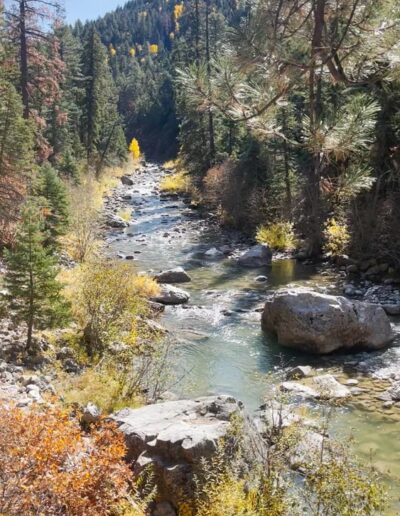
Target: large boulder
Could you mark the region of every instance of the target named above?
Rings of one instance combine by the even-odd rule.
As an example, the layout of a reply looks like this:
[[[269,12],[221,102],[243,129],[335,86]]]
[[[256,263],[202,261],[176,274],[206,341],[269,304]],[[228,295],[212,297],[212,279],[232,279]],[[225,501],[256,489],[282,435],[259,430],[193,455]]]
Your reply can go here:
[[[265,305],[262,317],[262,325],[264,330],[272,332],[277,335],[279,343],[284,346],[316,354],[326,354],[340,349],[347,350],[358,349],[375,350],[383,348],[394,338],[390,322],[384,310],[379,306],[357,301],[353,301],[342,297],[323,294],[303,288],[289,290],[282,290],[278,291],[268,299]]]
[[[187,303],[190,299],[190,295],[185,291],[176,287],[169,285],[163,285],[159,294],[151,299],[151,301],[165,305],[178,305]]]
[[[161,272],[160,274],[156,275],[154,279],[159,283],[162,284],[181,283],[190,282],[191,280],[190,276],[187,273],[182,267],[176,267],[176,268]]]
[[[184,490],[188,495],[192,494],[194,473],[202,458],[208,459],[217,451],[220,440],[229,436],[232,420],[238,417],[247,425],[244,433],[247,437],[253,431],[259,435],[250,420],[245,414],[242,403],[228,396],[213,396],[190,400],[171,401],[135,409],[123,409],[111,417],[125,437],[127,448],[127,459],[133,462],[137,473],[150,464],[156,473],[160,498],[175,502],[174,493]]]
[[[251,248],[240,255],[238,259],[238,264],[244,267],[257,268],[267,266],[271,264],[272,256],[272,252],[268,245],[256,245]]]

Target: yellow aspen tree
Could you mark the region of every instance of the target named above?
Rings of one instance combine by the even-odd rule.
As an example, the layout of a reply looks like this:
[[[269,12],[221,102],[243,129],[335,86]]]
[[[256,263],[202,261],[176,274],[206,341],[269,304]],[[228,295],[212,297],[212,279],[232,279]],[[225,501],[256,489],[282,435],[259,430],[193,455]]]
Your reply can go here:
[[[184,7],[183,3],[179,4],[176,4],[174,7],[174,15],[175,21],[178,21],[180,17],[181,17],[183,13]]]
[[[158,52],[159,48],[157,44],[150,44],[149,46],[149,50],[150,54],[158,54]]]
[[[135,48],[131,48],[129,52],[131,57],[135,57],[136,53],[136,52]]]
[[[132,154],[134,160],[136,160],[140,158],[141,154],[139,143],[137,139],[135,138],[133,138],[129,147],[129,150]]]

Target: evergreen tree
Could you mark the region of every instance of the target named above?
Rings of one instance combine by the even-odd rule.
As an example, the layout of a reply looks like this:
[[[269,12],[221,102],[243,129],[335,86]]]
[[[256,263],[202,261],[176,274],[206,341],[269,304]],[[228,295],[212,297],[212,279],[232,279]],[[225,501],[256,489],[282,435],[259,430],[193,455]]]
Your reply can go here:
[[[33,333],[34,329],[53,327],[64,323],[68,316],[68,306],[61,295],[62,286],[56,279],[58,272],[55,259],[43,246],[45,238],[43,220],[39,209],[30,200],[24,208],[21,221],[16,236],[16,244],[12,250],[5,253],[7,272],[4,278],[4,284],[7,291],[6,298],[11,309],[12,317],[16,323],[25,322],[27,326],[27,335],[26,348],[28,352],[32,352]]]
[[[126,143],[117,109],[117,95],[108,63],[106,50],[101,41],[99,36],[94,27],[90,27],[87,31],[82,59],[85,82],[85,95],[83,101],[83,140],[86,147],[88,164],[94,166],[99,174],[103,164],[113,158],[123,159],[126,155]]]
[[[45,245],[55,249],[58,245],[58,238],[65,234],[68,224],[68,203],[66,191],[64,184],[53,167],[46,163],[40,170],[34,190],[35,195],[43,202],[43,207],[45,212],[44,219],[44,229],[46,233]]]
[[[7,240],[10,228],[17,218],[20,205],[24,197],[27,181],[32,171],[32,163],[34,159],[33,148],[33,132],[32,124],[23,118],[23,108],[21,99],[11,82],[0,78],[0,223],[1,241]]]

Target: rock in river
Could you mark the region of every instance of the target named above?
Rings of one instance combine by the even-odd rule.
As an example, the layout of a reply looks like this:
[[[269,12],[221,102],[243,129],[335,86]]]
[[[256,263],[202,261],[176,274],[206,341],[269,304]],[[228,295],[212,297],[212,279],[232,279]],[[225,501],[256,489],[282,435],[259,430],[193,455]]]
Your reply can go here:
[[[134,180],[133,182],[132,178],[127,175],[125,175],[121,177],[121,181],[123,185],[128,186],[133,186],[134,184]]]
[[[190,276],[186,272],[182,267],[178,267],[173,269],[161,272],[160,274],[156,275],[154,279],[159,283],[163,284],[168,283],[166,284],[175,283],[181,283],[190,282],[191,280]]]
[[[384,310],[379,306],[357,301],[353,301],[342,297],[323,294],[304,288],[298,288],[289,290],[281,290],[272,295],[265,305],[262,320],[263,329],[277,334],[279,343],[287,347],[318,354],[326,354],[341,349],[347,350],[356,349],[376,350],[384,347],[394,338],[390,322]]]
[[[351,396],[351,392],[349,388],[341,384],[332,375],[326,374],[328,375],[315,376],[312,380],[309,385],[307,385],[294,381],[283,382],[280,387],[282,391],[293,393],[294,396],[302,398],[321,399],[339,399]]]
[[[241,403],[228,396],[213,396],[190,400],[172,401],[143,407],[138,409],[123,409],[111,417],[125,436],[127,447],[128,460],[134,461],[138,471],[148,465],[152,465],[162,484],[161,490],[165,498],[171,501],[170,495],[180,488],[190,491],[194,468],[198,464],[201,458],[210,458],[217,450],[219,440],[228,436],[231,420],[235,415],[242,418],[246,427],[246,435],[258,435],[255,427],[246,416]]]
[[[106,223],[109,227],[114,228],[125,228],[129,226],[128,222],[127,222],[117,215],[110,213],[109,213],[106,218]]]
[[[253,267],[255,268],[267,266],[271,264],[272,256],[272,252],[270,248],[266,245],[256,245],[249,249],[239,256],[238,260],[238,264],[244,267]]]
[[[151,301],[162,304],[167,305],[178,305],[187,303],[190,299],[190,295],[185,291],[176,287],[169,285],[162,285],[160,293],[156,296],[151,299]]]

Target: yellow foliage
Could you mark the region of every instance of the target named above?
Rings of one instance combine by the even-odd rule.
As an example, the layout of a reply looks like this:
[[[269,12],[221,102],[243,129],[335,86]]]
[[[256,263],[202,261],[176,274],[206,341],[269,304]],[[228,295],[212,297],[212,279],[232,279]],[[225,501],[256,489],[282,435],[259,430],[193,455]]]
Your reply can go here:
[[[129,222],[132,220],[132,210],[128,209],[122,209],[118,211],[118,216],[124,220],[124,221]]]
[[[345,253],[350,242],[350,235],[346,224],[337,222],[333,217],[326,222],[324,233],[325,243],[324,248],[325,252],[329,253],[333,256],[341,255]]]
[[[98,179],[89,174],[84,175],[79,185],[70,185],[68,191],[70,209],[69,220],[69,227],[68,232],[61,240],[64,249],[69,255],[73,259],[80,262],[84,261],[97,252],[101,244],[100,239],[100,228],[99,219],[105,194],[111,189],[117,186],[118,182],[117,178],[121,177],[126,171],[121,167],[110,167],[105,169]]]
[[[136,50],[135,48],[131,48],[129,52],[131,57],[135,57],[136,55]]]
[[[268,226],[262,226],[257,230],[256,239],[260,244],[268,244],[271,248],[282,251],[286,251],[293,250],[297,244],[292,222],[278,222]]]
[[[160,190],[164,192],[171,193],[189,193],[191,184],[189,176],[183,171],[181,171],[174,174],[166,176],[160,181]]]
[[[129,147],[129,151],[130,151],[134,160],[136,160],[140,158],[141,154],[139,143],[137,139],[135,138],[133,138],[131,142]]]
[[[177,166],[177,160],[170,160],[163,163],[163,168],[168,169],[175,169]]]
[[[77,376],[66,375],[60,380],[56,386],[58,392],[62,395],[64,402],[68,405],[72,405],[85,406],[89,403],[94,403],[106,414],[114,412],[128,406],[134,408],[139,406],[144,403],[139,394],[135,393],[128,398],[123,395],[124,387],[122,378],[118,376],[115,368],[105,366],[98,368],[90,368],[86,370],[81,374]]]
[[[95,260],[84,264],[75,269],[65,290],[65,295],[71,302],[73,316],[81,328],[85,330],[85,342],[88,356],[101,356],[111,343],[117,341],[130,345],[135,346],[141,326],[141,319],[146,316],[148,311],[144,298],[144,285],[146,280],[138,280],[132,264],[102,260]],[[147,288],[151,290],[152,283],[150,281]]]
[[[174,7],[174,17],[175,21],[179,20],[183,13],[184,7],[183,3],[179,4],[176,4]]]
[[[115,48],[110,44],[109,49],[110,54],[113,58],[117,53],[117,52]]]
[[[149,53],[152,54],[158,54],[159,48],[157,44],[150,44],[149,47]]]
[[[133,278],[134,289],[135,287],[137,294],[143,297],[148,298],[154,297],[160,294],[160,287],[158,283],[154,280],[148,276],[144,275],[138,275]]]

